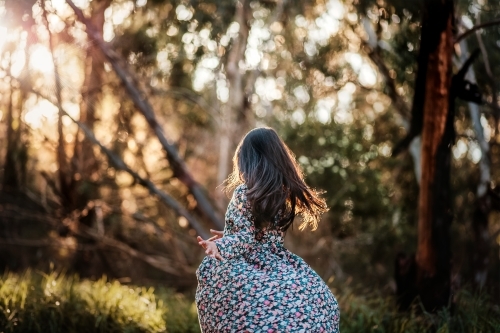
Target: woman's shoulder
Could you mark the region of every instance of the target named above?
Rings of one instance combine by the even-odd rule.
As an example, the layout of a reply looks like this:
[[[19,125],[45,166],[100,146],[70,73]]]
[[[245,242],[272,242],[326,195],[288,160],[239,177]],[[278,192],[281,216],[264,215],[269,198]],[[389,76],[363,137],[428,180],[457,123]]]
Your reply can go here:
[[[248,190],[246,183],[243,183],[239,185],[235,188],[234,192],[236,193],[237,192],[246,192],[247,188]]]
[[[247,185],[244,183],[239,185],[234,189],[233,196],[235,198],[242,199],[246,199]]]

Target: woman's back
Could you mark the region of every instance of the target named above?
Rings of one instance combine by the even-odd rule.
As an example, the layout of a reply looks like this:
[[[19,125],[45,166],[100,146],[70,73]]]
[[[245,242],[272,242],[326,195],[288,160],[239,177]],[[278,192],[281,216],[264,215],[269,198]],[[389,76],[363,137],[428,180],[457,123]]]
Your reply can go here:
[[[338,332],[339,310],[337,302],[327,287],[318,275],[299,257],[285,249],[283,245],[284,233],[273,228],[269,230],[257,230],[248,199],[246,185],[240,185],[235,191],[227,210],[224,237],[215,241],[223,260],[221,261],[208,257],[204,259],[197,272],[199,284],[196,295],[200,324],[204,332]]]

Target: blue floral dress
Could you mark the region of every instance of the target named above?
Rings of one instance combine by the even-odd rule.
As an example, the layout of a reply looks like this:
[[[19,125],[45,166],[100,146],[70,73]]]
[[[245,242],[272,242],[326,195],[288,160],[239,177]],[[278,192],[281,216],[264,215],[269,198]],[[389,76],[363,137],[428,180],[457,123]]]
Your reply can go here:
[[[283,245],[283,233],[275,230],[269,231],[259,231],[255,229],[249,203],[246,198],[246,185],[240,185],[234,192],[226,213],[225,222],[224,237],[215,241],[219,251],[224,260],[220,261],[206,256],[197,270],[198,287],[196,293],[196,302],[201,329],[204,333],[217,332],[305,332],[309,333],[320,332],[335,333],[339,332],[339,309],[337,301],[323,281],[301,258],[285,249]]]

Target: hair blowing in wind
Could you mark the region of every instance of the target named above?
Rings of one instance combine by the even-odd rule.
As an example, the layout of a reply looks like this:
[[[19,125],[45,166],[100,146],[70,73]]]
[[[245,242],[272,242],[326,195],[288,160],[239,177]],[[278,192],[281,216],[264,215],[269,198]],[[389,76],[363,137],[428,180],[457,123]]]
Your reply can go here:
[[[304,181],[303,172],[295,159],[294,155],[273,129],[269,128],[257,128],[250,131],[239,144],[233,158],[233,171],[225,182],[225,190],[230,191],[239,185],[245,183],[248,189],[247,196],[252,208],[252,213],[255,219],[256,227],[260,229],[264,228],[277,229],[286,231],[293,222],[297,214],[302,218],[301,230],[308,226],[313,230],[317,228],[321,214],[328,210],[325,201],[316,190],[309,188]]]

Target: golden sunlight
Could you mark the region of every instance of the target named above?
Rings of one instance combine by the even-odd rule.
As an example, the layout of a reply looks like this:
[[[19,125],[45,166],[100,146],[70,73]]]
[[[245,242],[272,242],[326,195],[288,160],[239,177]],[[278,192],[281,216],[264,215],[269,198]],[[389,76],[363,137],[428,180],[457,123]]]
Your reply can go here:
[[[29,124],[32,128],[37,129],[41,128],[45,124],[52,124],[56,122],[58,113],[58,108],[48,101],[42,100],[31,99],[27,101],[29,107],[28,110],[24,116],[24,121]]]
[[[6,42],[8,37],[7,36],[7,28],[2,26],[0,26],[0,49],[2,49],[2,48]]]
[[[37,45],[33,47],[30,59],[30,68],[41,72],[45,74],[53,73],[53,69],[54,70],[52,57],[50,51],[45,46],[41,45]]]

